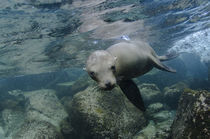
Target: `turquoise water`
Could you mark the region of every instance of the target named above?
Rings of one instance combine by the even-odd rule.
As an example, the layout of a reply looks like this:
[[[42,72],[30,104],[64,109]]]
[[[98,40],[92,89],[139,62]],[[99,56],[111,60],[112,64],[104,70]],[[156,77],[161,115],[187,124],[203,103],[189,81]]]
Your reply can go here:
[[[83,0],[51,0],[47,1],[43,0],[19,0],[21,1],[2,0],[0,7],[0,105],[0,110],[1,114],[0,123],[6,138],[15,137],[19,127],[12,128],[14,121],[6,123],[3,115],[6,110],[15,110],[26,111],[27,103],[30,103],[23,98],[32,99],[27,97],[25,92],[44,89],[51,89],[55,91],[56,96],[62,105],[66,105],[64,103],[67,98],[72,98],[74,95],[88,87],[91,80],[83,69],[87,58],[92,51],[107,48],[111,45],[121,41],[138,40],[146,41],[160,55],[168,53],[175,53],[180,54],[178,58],[165,63],[177,70],[176,74],[167,73],[157,70],[153,70],[145,75],[135,80],[139,85],[144,83],[155,84],[163,93],[165,87],[171,86],[179,82],[184,82],[190,89],[204,89],[209,90],[209,86],[210,48],[210,2],[207,0],[192,1],[188,0],[124,0]],[[177,109],[172,109],[169,113],[173,113]],[[20,118],[18,113],[16,119]]]

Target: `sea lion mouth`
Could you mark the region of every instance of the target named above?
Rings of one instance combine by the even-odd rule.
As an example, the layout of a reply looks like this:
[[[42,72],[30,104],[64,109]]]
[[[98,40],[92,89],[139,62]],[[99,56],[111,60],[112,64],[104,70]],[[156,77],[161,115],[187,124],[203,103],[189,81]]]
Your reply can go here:
[[[115,85],[111,85],[104,87],[100,87],[101,90],[108,91],[112,90],[116,85],[114,84]]]
[[[107,87],[102,90],[108,91],[111,90],[116,86],[110,86],[112,87]]]

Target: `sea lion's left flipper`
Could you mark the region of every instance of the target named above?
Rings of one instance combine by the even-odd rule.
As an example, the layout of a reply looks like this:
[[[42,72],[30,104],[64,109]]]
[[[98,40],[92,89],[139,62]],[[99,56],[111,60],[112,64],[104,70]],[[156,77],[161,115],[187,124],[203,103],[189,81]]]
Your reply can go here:
[[[139,109],[142,111],[145,111],[146,110],[144,105],[143,100],[141,96],[140,92],[136,84],[131,80],[123,80],[125,81],[121,81],[119,85],[122,91],[127,97],[131,102],[132,103]]]

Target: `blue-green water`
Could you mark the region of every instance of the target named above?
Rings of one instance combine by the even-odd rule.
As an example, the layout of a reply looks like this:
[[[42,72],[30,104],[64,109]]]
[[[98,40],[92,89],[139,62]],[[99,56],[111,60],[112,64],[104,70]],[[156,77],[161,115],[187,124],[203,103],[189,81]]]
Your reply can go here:
[[[84,84],[91,80],[83,69],[88,55],[95,50],[101,49],[105,49],[111,45],[124,40],[143,40],[150,44],[159,55],[170,53],[175,53],[180,54],[178,58],[165,63],[177,70],[177,74],[166,73],[161,71],[155,70],[137,79],[138,84],[149,83],[154,83],[163,93],[165,87],[174,85],[179,82],[184,82],[190,89],[202,89],[209,90],[210,82],[209,84],[210,50],[210,2],[207,0],[150,0],[95,0],[97,1],[89,0],[51,0],[47,1],[43,0],[22,0],[18,1],[6,0],[2,0],[0,7],[0,105],[0,113],[1,111],[0,125],[3,129],[5,137],[15,137],[17,130],[9,127],[13,125],[10,122],[6,123],[2,115],[6,109],[12,110],[19,109],[26,112],[28,101],[18,97],[14,90],[21,92],[33,91],[43,89],[50,89],[55,90],[59,101],[64,105],[64,100],[83,90],[89,86],[89,84]],[[25,94],[19,95],[27,98]],[[175,113],[173,109],[170,113]]]

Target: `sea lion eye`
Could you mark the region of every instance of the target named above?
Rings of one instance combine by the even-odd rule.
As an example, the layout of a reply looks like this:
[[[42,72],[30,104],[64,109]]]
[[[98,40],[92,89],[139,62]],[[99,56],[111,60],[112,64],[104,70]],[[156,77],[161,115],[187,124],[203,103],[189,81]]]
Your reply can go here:
[[[111,70],[113,71],[117,71],[116,70],[115,66],[111,66]]]
[[[95,72],[91,72],[89,73],[91,77],[94,77],[95,76]]]

